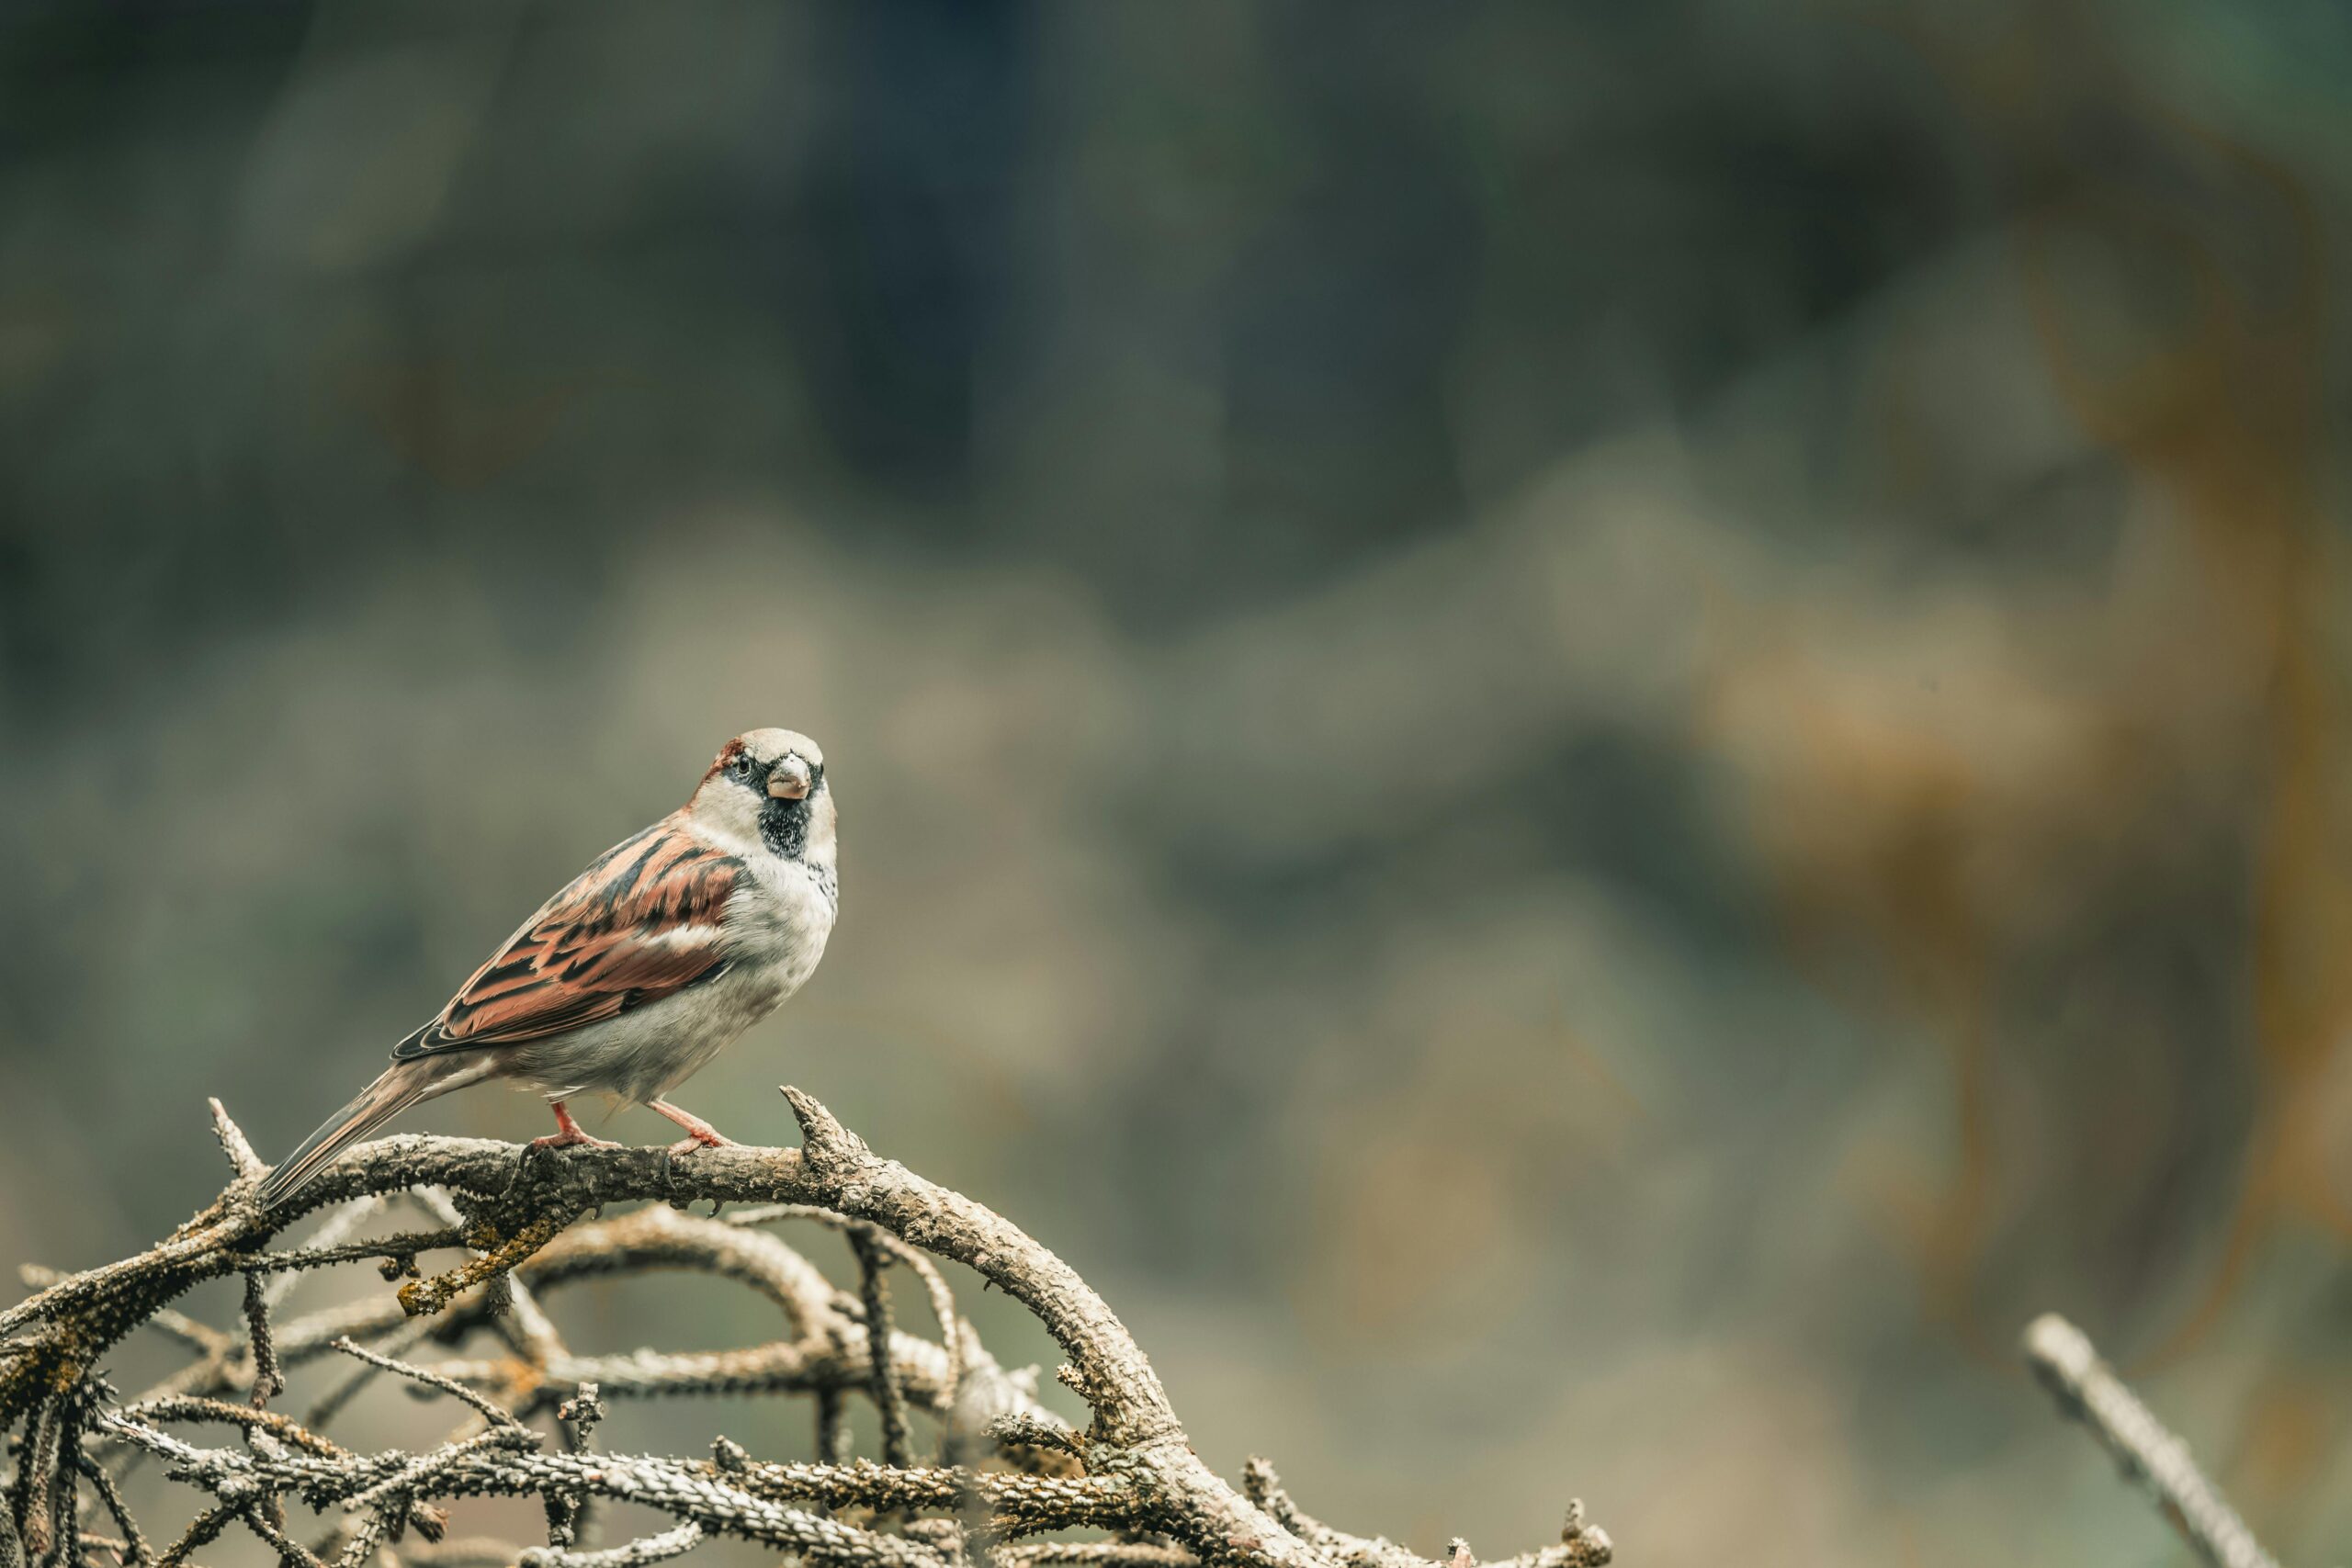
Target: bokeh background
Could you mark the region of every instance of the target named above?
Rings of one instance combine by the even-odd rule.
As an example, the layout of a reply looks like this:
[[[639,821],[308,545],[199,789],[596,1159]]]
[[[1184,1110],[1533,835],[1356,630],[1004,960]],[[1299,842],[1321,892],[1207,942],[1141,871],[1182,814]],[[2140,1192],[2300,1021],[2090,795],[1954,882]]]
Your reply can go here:
[[[1579,1494],[1634,1563],[2140,1565],[2187,1555],[2016,1367],[2016,1329],[2056,1307],[2127,1365],[2289,1562],[2336,1562],[2352,1543],[2352,862],[2343,423],[2352,12],[2293,0],[1387,5],[152,0],[10,5],[0,44],[0,1259],[88,1265],[163,1233],[218,1184],[208,1093],[277,1153],[342,1100],[545,891],[681,796],[728,734],[783,723],[821,739],[844,812],[843,922],[817,981],[681,1096],[741,1137],[789,1140],[775,1082],[808,1086],[882,1149],[1017,1216],[1100,1284],[1139,1332],[1212,1463],[1269,1452],[1307,1507],[1433,1551],[1456,1530],[1498,1554],[1545,1540]],[[686,1284],[671,1299],[577,1297],[605,1342],[741,1343],[755,1308]],[[477,1091],[409,1123],[509,1137],[542,1130],[527,1100]],[[700,1446],[712,1414],[624,1411],[614,1438]],[[728,1415],[755,1450],[799,1452],[801,1420]]]

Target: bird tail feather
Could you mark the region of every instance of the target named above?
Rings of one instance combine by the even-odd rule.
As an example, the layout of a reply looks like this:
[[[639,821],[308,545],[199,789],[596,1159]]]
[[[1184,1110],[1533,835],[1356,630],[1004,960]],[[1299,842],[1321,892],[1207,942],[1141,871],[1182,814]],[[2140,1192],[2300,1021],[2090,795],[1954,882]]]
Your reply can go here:
[[[445,1088],[447,1062],[425,1059],[395,1064],[328,1120],[265,1179],[255,1197],[265,1210],[292,1197],[342,1152],[402,1111]]]

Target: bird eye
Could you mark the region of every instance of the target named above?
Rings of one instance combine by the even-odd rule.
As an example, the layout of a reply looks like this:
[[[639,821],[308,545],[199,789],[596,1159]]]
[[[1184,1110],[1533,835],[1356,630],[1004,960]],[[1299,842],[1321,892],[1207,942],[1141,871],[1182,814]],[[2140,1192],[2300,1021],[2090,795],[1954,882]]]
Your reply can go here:
[[[752,771],[752,764],[747,755],[739,754],[729,763],[729,771],[731,775],[739,779],[748,777]]]

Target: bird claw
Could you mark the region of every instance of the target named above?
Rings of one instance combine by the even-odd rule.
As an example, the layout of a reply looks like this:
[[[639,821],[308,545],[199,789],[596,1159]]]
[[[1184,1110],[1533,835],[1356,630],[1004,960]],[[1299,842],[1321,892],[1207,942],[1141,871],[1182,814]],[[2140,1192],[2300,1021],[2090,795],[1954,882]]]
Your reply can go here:
[[[614,1148],[624,1146],[616,1141],[600,1138],[576,1129],[546,1135],[531,1140],[527,1146],[533,1149],[557,1149],[574,1146]]]
[[[704,1148],[730,1147],[739,1146],[736,1141],[715,1133],[693,1134],[667,1146],[666,1152],[673,1157],[694,1153]]]

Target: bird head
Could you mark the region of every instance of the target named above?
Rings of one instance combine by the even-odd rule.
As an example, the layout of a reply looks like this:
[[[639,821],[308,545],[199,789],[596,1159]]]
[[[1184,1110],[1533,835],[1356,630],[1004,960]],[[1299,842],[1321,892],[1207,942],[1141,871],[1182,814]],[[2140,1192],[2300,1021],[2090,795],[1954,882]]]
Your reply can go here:
[[[778,728],[747,731],[726,743],[698,785],[687,809],[700,825],[728,836],[763,846],[769,852],[825,871],[834,863],[836,818],[820,748],[806,736]]]

